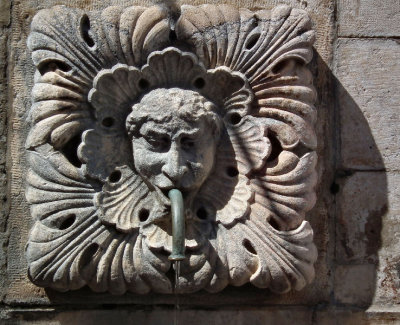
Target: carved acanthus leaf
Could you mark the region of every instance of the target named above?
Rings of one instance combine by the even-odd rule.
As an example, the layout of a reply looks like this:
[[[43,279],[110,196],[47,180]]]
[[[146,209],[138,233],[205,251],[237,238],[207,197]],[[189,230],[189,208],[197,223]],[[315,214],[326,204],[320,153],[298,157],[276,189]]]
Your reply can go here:
[[[130,133],[135,126],[132,114],[144,97],[154,90],[161,94],[176,89],[187,90],[186,94],[199,108],[195,119],[188,119],[184,99],[176,110],[183,110],[180,127],[206,124],[209,128],[201,136],[216,141],[214,160],[205,179],[193,193],[184,192],[189,204],[185,207],[186,229],[186,259],[181,262],[179,292],[189,293],[204,289],[215,293],[230,284],[238,286],[247,282],[282,294],[292,288],[299,290],[313,279],[316,254],[311,226],[303,219],[315,202],[316,171],[315,94],[311,73],[305,65],[311,61],[314,36],[310,20],[304,11],[283,6],[254,12],[225,5],[185,6],[171,31],[171,16],[163,7],[114,7],[88,13],[60,6],[41,11],[33,20],[29,43],[37,70],[32,94],[33,102],[30,112],[32,126],[26,142],[29,158],[26,195],[34,222],[27,247],[29,274],[35,284],[64,291],[89,286],[93,291],[121,294],[127,291],[143,294],[152,291],[171,294],[173,286],[167,275],[172,266],[167,257],[172,250],[170,203],[166,195],[171,186],[158,187],[141,173],[133,154],[139,146]],[[172,101],[162,101],[164,107],[154,112],[165,113],[164,124],[180,115],[172,110]],[[156,147],[157,159],[169,152],[150,137],[145,145]],[[186,159],[194,174],[201,175],[198,160],[191,165]],[[188,141],[187,149],[202,142],[195,138]],[[144,128],[136,132],[142,137]]]

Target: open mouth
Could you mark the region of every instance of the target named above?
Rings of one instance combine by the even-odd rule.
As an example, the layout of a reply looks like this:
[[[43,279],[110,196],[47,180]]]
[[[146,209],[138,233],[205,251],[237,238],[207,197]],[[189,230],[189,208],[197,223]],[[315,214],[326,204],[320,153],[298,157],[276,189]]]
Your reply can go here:
[[[182,194],[184,200],[188,197],[189,193],[189,191],[178,187],[170,187],[161,189],[157,187],[156,186],[156,190],[161,197],[163,201],[169,205],[170,205],[169,195],[168,197],[168,195],[170,190],[175,189],[179,190]]]

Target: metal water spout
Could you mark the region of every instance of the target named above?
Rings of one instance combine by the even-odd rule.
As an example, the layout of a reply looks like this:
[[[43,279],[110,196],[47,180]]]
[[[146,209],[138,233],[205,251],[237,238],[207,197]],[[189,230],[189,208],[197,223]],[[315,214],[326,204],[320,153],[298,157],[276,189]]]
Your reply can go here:
[[[171,202],[172,228],[172,235],[173,239],[172,248],[172,252],[168,259],[172,261],[182,261],[185,257],[185,224],[184,203],[182,194],[180,190],[176,189],[171,189],[168,194],[168,196]]]

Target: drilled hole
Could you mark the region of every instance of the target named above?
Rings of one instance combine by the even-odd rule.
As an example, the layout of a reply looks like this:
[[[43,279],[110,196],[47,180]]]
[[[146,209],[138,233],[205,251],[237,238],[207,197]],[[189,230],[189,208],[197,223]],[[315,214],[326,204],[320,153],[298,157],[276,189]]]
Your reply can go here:
[[[90,21],[88,16],[87,15],[83,15],[81,22],[81,35],[86,44],[90,47],[93,47],[95,44],[94,40],[92,38],[89,33],[90,31]]]
[[[231,177],[235,177],[238,176],[239,172],[237,169],[238,168],[232,167],[228,167],[227,170],[227,175]]]
[[[278,158],[281,153],[283,150],[283,149],[280,142],[276,136],[275,134],[271,133],[268,136],[269,141],[270,139],[271,147],[271,152],[267,160],[268,162],[273,161]]]
[[[247,251],[249,251],[251,254],[256,255],[257,255],[257,253],[251,242],[248,239],[244,239],[243,244],[243,245]]]
[[[145,209],[141,209],[139,213],[139,219],[141,222],[145,222],[149,217],[149,210]]]
[[[268,222],[271,226],[272,227],[277,230],[279,231],[280,229],[280,227],[278,223],[272,218],[269,220],[268,221]]]
[[[169,38],[170,42],[173,42],[177,40],[177,36],[175,30],[170,30],[169,34]]]
[[[86,249],[81,256],[80,261],[80,267],[81,269],[85,267],[92,261],[94,256],[98,250],[99,249],[99,245],[95,243],[91,243]]]
[[[202,78],[197,78],[194,82],[194,86],[199,89],[200,89],[204,88],[205,84],[205,80]]]
[[[306,63],[303,60],[299,59],[287,59],[281,61],[274,66],[271,71],[274,74],[282,73],[286,66],[287,67],[292,67],[292,65],[297,65],[302,66]]]
[[[142,89],[147,89],[149,86],[149,82],[145,79],[140,79],[138,83],[139,87]]]
[[[230,121],[232,125],[236,125],[240,123],[241,119],[241,118],[240,114],[236,113],[232,113],[230,116]]]
[[[107,117],[102,120],[102,125],[106,127],[110,127],[113,126],[115,121],[114,118],[110,117]]]
[[[78,146],[80,145],[81,141],[81,134],[78,134],[70,139],[64,146],[60,151],[72,165],[79,168],[82,164],[78,157]]]
[[[199,219],[206,220],[208,216],[206,209],[204,207],[200,207],[197,211],[197,213],[196,214]]]
[[[114,183],[118,182],[121,178],[122,175],[120,171],[116,170],[118,171],[114,171],[110,174],[109,179],[110,182]]]
[[[43,75],[48,72],[54,72],[58,70],[65,72],[67,72],[71,70],[71,67],[67,64],[63,62],[59,61],[48,61],[48,62],[41,64],[38,68],[40,74]]]
[[[76,215],[75,214],[71,214],[66,217],[60,225],[59,228],[59,230],[65,230],[71,227],[74,223],[76,219]]]
[[[335,182],[333,182],[330,187],[330,192],[334,195],[338,193],[340,189],[339,185]]]
[[[251,49],[255,46],[259,39],[260,38],[260,34],[254,34],[256,35],[252,35],[248,41],[246,45],[246,49],[249,50]]]

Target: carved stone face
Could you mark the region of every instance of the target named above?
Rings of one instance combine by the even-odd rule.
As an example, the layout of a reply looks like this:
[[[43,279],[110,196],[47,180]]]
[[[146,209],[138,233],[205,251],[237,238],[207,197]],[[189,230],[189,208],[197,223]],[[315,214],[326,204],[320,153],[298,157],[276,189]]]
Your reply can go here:
[[[219,136],[219,117],[212,111],[216,107],[197,92],[173,88],[171,89],[157,89],[144,96],[140,102],[133,107],[133,111],[127,119],[127,127],[132,139],[134,164],[137,171],[148,184],[160,190],[165,194],[172,188],[180,189],[184,194],[193,194],[197,191],[209,175],[214,164],[214,158]]]
[[[177,20],[161,7],[130,6],[121,10],[111,7],[91,12],[59,6],[40,11],[32,21],[32,30],[28,42],[36,70],[29,115],[32,125],[26,141],[28,170],[26,196],[33,220],[26,251],[30,278],[35,284],[62,291],[78,289],[87,285],[96,292],[125,293],[191,293],[201,290],[218,293],[228,285],[240,286],[247,283],[281,293],[300,289],[312,280],[317,253],[310,224],[304,218],[315,202],[317,147],[315,128],[317,112],[313,104],[317,98],[306,63],[312,59],[314,34],[311,21],[303,10],[282,5],[270,10],[265,9],[250,11],[224,5],[184,6]],[[165,194],[172,186],[184,192],[186,258],[181,261],[179,279],[168,281],[172,263],[166,256],[173,251],[171,214]],[[176,26],[176,43],[170,40],[170,23]]]

